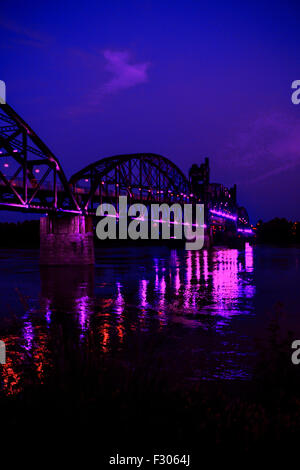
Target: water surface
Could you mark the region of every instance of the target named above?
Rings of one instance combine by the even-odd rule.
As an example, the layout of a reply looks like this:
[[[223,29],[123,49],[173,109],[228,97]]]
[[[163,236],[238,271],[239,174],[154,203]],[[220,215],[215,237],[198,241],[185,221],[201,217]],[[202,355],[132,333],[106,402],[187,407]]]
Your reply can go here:
[[[250,379],[257,354],[257,340],[263,338],[270,318],[279,313],[289,328],[296,333],[299,329],[300,248],[254,247],[247,245],[244,250],[217,248],[211,251],[202,250],[198,252],[162,247],[129,247],[96,249],[96,267],[66,268],[57,267],[40,268],[38,262],[39,250],[0,250],[0,339],[5,341],[7,349],[7,364],[3,366],[1,388],[7,395],[16,393],[21,390],[27,363],[33,365],[37,380],[41,382],[45,379],[45,368],[51,359],[48,345],[53,333],[51,326],[55,323],[74,335],[74,341],[84,342],[92,332],[97,349],[104,355],[117,354],[125,356],[125,350],[131,342],[152,343],[152,355],[160,354],[172,370],[182,372],[186,381],[222,379]]]

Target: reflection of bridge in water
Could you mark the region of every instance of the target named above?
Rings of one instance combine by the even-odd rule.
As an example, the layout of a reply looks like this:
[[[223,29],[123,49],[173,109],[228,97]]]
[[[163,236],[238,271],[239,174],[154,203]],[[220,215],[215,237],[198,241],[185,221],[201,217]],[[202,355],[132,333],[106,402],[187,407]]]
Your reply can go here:
[[[223,334],[228,333],[228,326],[233,318],[240,315],[252,315],[254,310],[255,283],[253,257],[253,247],[246,245],[245,250],[227,249],[188,251],[177,249],[167,250],[160,246],[159,251],[150,247],[138,250],[131,247],[113,249],[99,250],[98,267],[84,266],[79,269],[72,267],[41,267],[40,272],[40,287],[30,293],[30,301],[21,319],[22,327],[18,335],[12,334],[3,338],[8,350],[7,364],[3,368],[3,384],[6,394],[12,394],[22,389],[24,355],[31,358],[38,380],[43,381],[51,359],[50,351],[54,341],[53,334],[59,334],[82,344],[93,338],[96,345],[105,353],[110,353],[126,346],[132,335],[146,332],[155,336],[158,332],[172,335],[173,328],[183,327],[194,333],[213,329]],[[237,375],[236,365],[231,361],[239,355],[230,353],[222,356],[228,375]],[[121,250],[125,259],[120,262],[114,262],[112,258],[120,259]],[[40,300],[32,302],[32,298]],[[197,340],[198,346],[202,342]]]
[[[193,165],[189,172],[189,178],[170,160],[160,155],[145,153],[104,158],[86,167],[67,180],[60,162],[21,117],[7,104],[1,104],[0,125],[0,209],[46,214],[41,220],[41,263],[46,264],[92,264],[94,259],[93,248],[93,225],[91,217],[95,215],[97,206],[104,202],[114,203],[116,207],[119,196],[126,195],[130,204],[139,202],[147,205],[152,203],[183,204],[188,203],[192,204],[203,203],[205,207],[205,241],[207,246],[214,242],[228,243],[239,238],[243,239],[252,235],[247,211],[236,203],[236,187],[226,188],[222,184],[210,183],[208,158],[201,166]]]

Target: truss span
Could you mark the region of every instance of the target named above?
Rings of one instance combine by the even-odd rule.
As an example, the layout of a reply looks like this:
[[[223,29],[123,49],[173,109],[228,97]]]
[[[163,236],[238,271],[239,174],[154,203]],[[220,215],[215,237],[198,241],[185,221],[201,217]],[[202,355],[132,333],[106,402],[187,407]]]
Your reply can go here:
[[[59,161],[39,137],[19,115],[7,104],[0,104],[0,208],[10,210],[46,212],[59,211],[80,213],[80,208],[70,189],[69,185]]]
[[[189,182],[183,173],[175,164],[165,157],[151,153],[140,153],[136,154],[121,155],[104,158],[86,167],[71,177],[70,184],[73,188],[73,192],[79,205],[83,211],[94,213],[96,206],[104,201],[116,199],[121,195],[127,195],[131,202],[137,201],[152,202],[177,202],[181,203],[188,202],[190,198]]]

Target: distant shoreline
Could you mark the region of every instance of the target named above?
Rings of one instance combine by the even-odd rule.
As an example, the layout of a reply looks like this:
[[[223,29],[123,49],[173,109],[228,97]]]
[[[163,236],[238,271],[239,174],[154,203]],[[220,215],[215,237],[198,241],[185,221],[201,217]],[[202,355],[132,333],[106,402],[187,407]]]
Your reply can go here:
[[[259,221],[256,227],[256,234],[255,245],[266,245],[280,247],[289,247],[300,248],[300,222],[290,222],[285,219],[276,218],[266,222]],[[40,245],[40,220],[27,220],[22,222],[0,222],[0,249],[6,249],[10,248],[15,249],[38,249]],[[129,246],[161,246],[165,245],[171,247],[183,247],[184,243],[180,240],[141,240],[137,241],[131,240],[122,240],[122,243],[118,240],[98,240],[95,235],[95,248],[102,247]]]

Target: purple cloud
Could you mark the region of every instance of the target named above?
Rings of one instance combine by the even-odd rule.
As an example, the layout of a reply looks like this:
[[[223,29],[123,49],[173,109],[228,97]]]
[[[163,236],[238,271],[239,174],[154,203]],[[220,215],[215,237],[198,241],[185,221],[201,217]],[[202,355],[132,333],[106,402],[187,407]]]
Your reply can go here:
[[[131,58],[129,52],[125,51],[124,52],[116,51],[106,50],[102,53],[107,62],[106,69],[112,74],[112,78],[108,82],[103,85],[102,92],[104,94],[110,94],[115,93],[121,90],[133,87],[137,85],[148,81],[148,74],[149,63],[129,63]]]
[[[104,67],[112,76],[107,82],[101,83],[96,87],[90,87],[87,93],[80,97],[80,102],[73,106],[68,108],[67,115],[71,114],[74,116],[99,111],[99,106],[106,95],[110,95],[146,82],[148,81],[148,74],[149,62],[139,63],[132,63],[130,51],[113,51],[108,49],[103,52],[103,56],[105,60]],[[103,64],[99,64],[99,56],[96,54],[90,54],[85,51],[73,50],[72,54],[76,56],[77,61],[80,60],[84,65],[85,70],[93,67],[94,73],[98,70],[98,75],[100,79],[103,75]]]
[[[230,147],[230,152],[232,156],[227,159],[233,164],[244,167],[247,175],[246,182],[251,183],[264,180],[281,172],[300,165],[300,119],[280,113],[273,113],[261,116],[252,123],[247,130],[237,135],[235,140]]]

